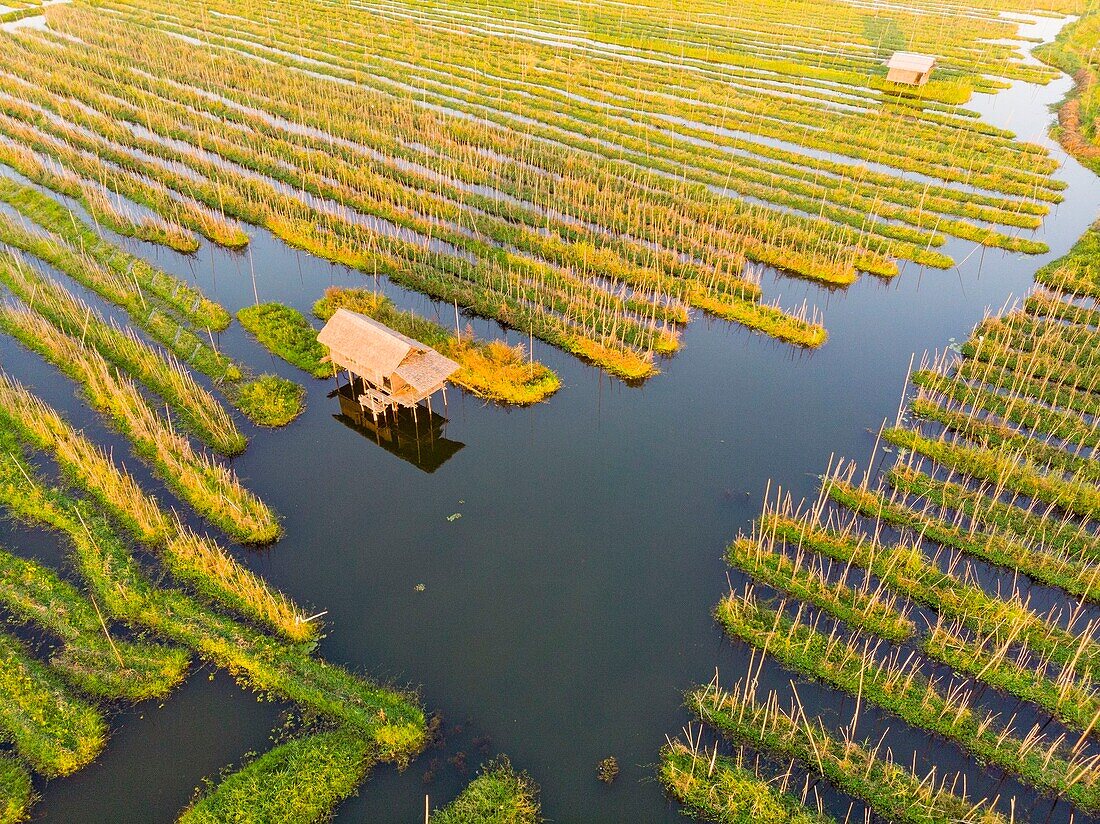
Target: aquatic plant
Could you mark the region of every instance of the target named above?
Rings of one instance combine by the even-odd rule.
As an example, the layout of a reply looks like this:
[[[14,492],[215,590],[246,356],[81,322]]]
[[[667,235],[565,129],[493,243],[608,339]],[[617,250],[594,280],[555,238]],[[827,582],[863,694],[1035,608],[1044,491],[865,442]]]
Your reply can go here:
[[[727,633],[765,651],[789,668],[846,691],[901,717],[912,725],[934,732],[952,741],[984,763],[994,764],[1046,793],[1065,796],[1084,809],[1100,809],[1100,759],[1063,747],[1061,740],[1047,740],[1036,727],[1022,734],[1009,725],[1002,725],[994,715],[973,707],[969,693],[959,684],[930,679],[921,674],[921,662],[900,649],[882,653],[882,644],[856,635],[847,639],[835,633],[824,634],[799,611],[793,618],[785,614],[785,603],[774,609],[761,605],[750,587],[741,593],[731,593],[716,609],[717,618]]]
[[[241,542],[256,544],[270,543],[282,535],[282,529],[274,512],[255,495],[242,485],[234,472],[205,453],[195,451],[187,438],[175,432],[170,421],[165,419],[150,405],[132,382],[116,373],[97,351],[59,330],[33,310],[0,306],[0,327],[40,354],[80,384],[88,401],[106,416],[131,442],[137,455],[150,464],[171,489],[210,522]],[[19,386],[5,380],[0,390],[25,409],[36,404]]]
[[[0,633],[0,731],[5,739],[13,742],[20,757],[28,762],[39,773],[48,777],[65,776],[77,771],[95,759],[105,746],[108,729],[106,721],[96,709],[71,694],[56,675],[34,659],[22,643],[6,633]]]
[[[525,773],[517,772],[506,758],[498,758],[483,767],[476,778],[447,806],[432,813],[429,820],[434,824],[534,824],[541,820],[537,784]]]
[[[718,755],[716,747],[710,752],[698,747],[696,741],[689,739],[689,743],[673,739],[662,749],[658,769],[658,778],[668,793],[684,805],[686,811],[698,818],[722,824],[834,824],[836,820],[824,813],[813,811],[788,793],[788,774],[774,787],[771,780],[760,775],[758,767],[746,765],[743,751],[739,749],[732,758]]]
[[[318,378],[330,377],[333,369],[326,361],[326,350],[317,340],[317,331],[301,313],[291,307],[276,303],[263,303],[243,308],[237,312],[237,318],[245,329],[273,354]]]
[[[0,755],[0,824],[19,824],[27,819],[29,809],[35,798],[29,773],[15,757],[5,753]]]
[[[937,781],[935,772],[922,779],[894,761],[889,749],[880,755],[881,748],[871,743],[853,741],[850,728],[843,729],[841,738],[828,731],[820,721],[809,718],[795,695],[788,710],[783,707],[776,692],[769,693],[763,700],[757,699],[755,684],[740,682],[727,692],[714,683],[694,689],[687,694],[686,704],[699,718],[736,743],[745,744],[779,758],[793,759],[809,770],[825,777],[839,789],[867,803],[874,812],[887,820],[909,824],[951,824],[960,820],[979,824],[998,824],[1009,821],[995,811],[991,802],[984,800],[974,803],[949,791],[950,782],[947,775]]]
[[[208,788],[179,817],[180,824],[218,824],[229,821],[280,821],[310,824],[328,820],[336,804],[354,793],[376,761],[376,745],[355,730],[337,729],[306,734],[275,747]]]

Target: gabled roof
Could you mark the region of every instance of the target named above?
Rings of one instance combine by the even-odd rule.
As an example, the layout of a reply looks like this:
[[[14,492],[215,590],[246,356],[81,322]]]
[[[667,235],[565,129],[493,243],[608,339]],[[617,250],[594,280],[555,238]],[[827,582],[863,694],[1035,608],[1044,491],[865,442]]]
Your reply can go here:
[[[907,52],[895,52],[886,63],[887,68],[924,73],[930,70],[936,65],[936,58],[932,56]]]
[[[408,355],[394,373],[419,392],[426,392],[439,386],[456,371],[460,368],[458,364],[430,348],[425,348],[424,351],[414,351]]]
[[[366,368],[370,372],[388,376],[394,373],[402,362],[415,346],[423,348],[421,344],[391,329],[367,316],[340,307],[318,335],[318,341],[327,347],[340,360],[352,362]]]
[[[427,392],[436,388],[460,368],[458,364],[425,345],[394,330],[367,316],[341,308],[331,318],[318,335],[318,341],[328,348],[333,360],[350,368],[357,374],[373,380],[396,375],[418,392]]]

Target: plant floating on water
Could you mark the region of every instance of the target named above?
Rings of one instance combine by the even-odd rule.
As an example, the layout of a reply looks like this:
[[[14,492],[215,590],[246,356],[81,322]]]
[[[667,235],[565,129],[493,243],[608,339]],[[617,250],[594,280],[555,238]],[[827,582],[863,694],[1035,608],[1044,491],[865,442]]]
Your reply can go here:
[[[606,784],[612,784],[618,776],[620,769],[617,759],[613,756],[608,756],[600,761],[597,765],[596,772],[598,780]]]
[[[325,347],[317,341],[317,331],[301,313],[291,307],[276,303],[262,303],[240,309],[236,315],[243,327],[257,339],[270,352],[318,378],[331,377],[334,368],[326,362]]]

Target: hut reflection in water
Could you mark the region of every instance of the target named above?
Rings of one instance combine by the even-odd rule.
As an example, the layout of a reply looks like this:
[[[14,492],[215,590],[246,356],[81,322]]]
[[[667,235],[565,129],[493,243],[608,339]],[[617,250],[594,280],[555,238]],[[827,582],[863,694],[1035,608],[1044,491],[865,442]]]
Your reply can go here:
[[[428,473],[434,472],[466,445],[462,443],[447,439],[445,435],[447,419],[422,407],[416,415],[410,407],[401,407],[376,416],[362,406],[358,400],[364,390],[361,380],[357,378],[353,382],[340,385],[332,394],[338,398],[341,412],[334,417],[343,424],[376,442],[382,448]]]

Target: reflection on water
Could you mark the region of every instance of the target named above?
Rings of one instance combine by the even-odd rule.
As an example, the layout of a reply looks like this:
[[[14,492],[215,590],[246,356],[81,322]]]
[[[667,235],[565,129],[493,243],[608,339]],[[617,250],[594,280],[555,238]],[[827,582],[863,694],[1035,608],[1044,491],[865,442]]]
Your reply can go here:
[[[338,397],[340,413],[332,417],[375,442],[384,449],[427,473],[433,473],[464,447],[464,443],[446,439],[445,434],[447,419],[426,408],[401,407],[377,416],[362,407],[356,398],[364,391],[359,378],[353,383],[344,384],[328,395]]]

